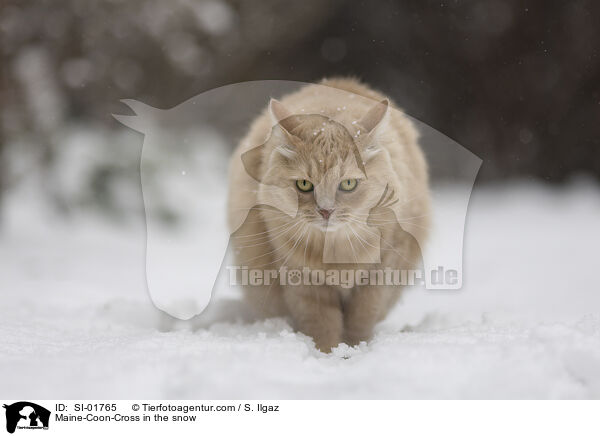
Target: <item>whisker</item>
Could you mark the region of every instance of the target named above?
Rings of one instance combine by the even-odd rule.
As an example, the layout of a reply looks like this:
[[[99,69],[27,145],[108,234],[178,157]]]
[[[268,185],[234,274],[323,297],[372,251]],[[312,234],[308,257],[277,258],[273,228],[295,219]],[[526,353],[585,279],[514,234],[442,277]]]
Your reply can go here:
[[[262,265],[254,266],[256,268],[264,267],[269,265],[273,265],[275,264],[285,257],[294,250],[296,245],[301,239],[305,235],[305,231],[304,234],[300,234],[293,245],[292,249],[288,250],[284,255],[268,263]],[[285,248],[285,245],[292,241],[296,235],[304,230],[306,226],[299,228],[296,233],[283,244],[278,248],[267,254],[270,254],[283,248]],[[258,257],[263,257],[263,255]],[[286,260],[287,262],[287,257]]]
[[[283,262],[282,262],[281,266],[287,265],[287,262],[291,256],[294,252],[299,242],[303,239],[307,232],[308,230],[306,225],[303,229],[304,233],[299,236],[294,244],[291,249],[287,252],[287,256]],[[281,258],[280,257],[277,261],[281,260]]]
[[[344,229],[345,231],[346,236],[348,241],[350,245],[355,262],[355,263],[359,263],[357,258],[356,255],[354,248],[347,231],[348,230]]]
[[[363,230],[370,234],[374,236],[378,236],[380,239],[380,243],[383,242],[388,248],[387,249],[382,247],[379,247],[383,250],[393,251],[395,253],[411,265],[415,265],[415,262],[410,261],[405,255],[397,251],[397,249],[390,243],[380,234],[379,235],[373,232],[367,228],[363,228]]]
[[[254,240],[258,240],[265,239],[267,243],[273,239],[278,237],[284,234],[288,231],[296,227],[300,223],[299,221],[291,225],[288,223],[281,227],[287,226],[287,228],[283,230],[279,230],[278,232],[270,232],[268,231],[260,233],[265,233],[265,235],[248,241],[246,242],[253,242]],[[256,246],[251,244],[249,245],[242,245],[236,247],[238,248],[246,248]],[[234,236],[234,239],[237,240],[239,236]],[[252,236],[250,235],[241,235],[240,238],[244,236]],[[256,245],[262,245],[261,243]]]
[[[267,253],[264,253],[260,255],[250,259],[247,259],[246,262],[249,262],[269,255],[284,248],[286,244],[293,240],[296,235],[304,228],[300,227],[293,235],[277,248]],[[255,268],[257,268],[273,264],[275,261],[261,265],[255,266]]]

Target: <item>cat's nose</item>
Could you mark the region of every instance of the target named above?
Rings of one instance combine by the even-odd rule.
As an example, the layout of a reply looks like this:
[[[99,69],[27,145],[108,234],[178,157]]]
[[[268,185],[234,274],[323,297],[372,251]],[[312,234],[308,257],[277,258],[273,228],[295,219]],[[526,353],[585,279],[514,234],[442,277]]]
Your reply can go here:
[[[325,219],[328,220],[331,215],[334,211],[334,209],[328,209],[318,208],[318,211],[321,216]]]

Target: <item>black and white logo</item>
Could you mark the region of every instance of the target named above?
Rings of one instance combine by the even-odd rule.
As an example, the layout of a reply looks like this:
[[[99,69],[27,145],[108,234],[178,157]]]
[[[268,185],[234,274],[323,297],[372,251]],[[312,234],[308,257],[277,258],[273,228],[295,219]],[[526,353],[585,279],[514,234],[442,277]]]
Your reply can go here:
[[[31,402],[21,401],[8,405],[2,405],[6,410],[6,430],[10,433],[14,433],[16,429],[48,429],[51,412],[43,407]]]

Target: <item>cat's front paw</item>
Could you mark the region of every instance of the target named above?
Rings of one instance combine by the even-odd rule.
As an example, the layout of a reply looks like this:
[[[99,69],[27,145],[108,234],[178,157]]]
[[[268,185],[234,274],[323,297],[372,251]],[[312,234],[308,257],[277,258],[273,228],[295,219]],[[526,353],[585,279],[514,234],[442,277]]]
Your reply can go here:
[[[343,342],[350,346],[354,346],[358,345],[362,342],[367,342],[371,339],[372,335],[372,331],[345,331],[344,334],[344,340]]]
[[[314,332],[308,333],[308,336],[312,337],[313,340],[317,349],[324,353],[330,353],[332,349],[338,346],[342,341],[341,328],[338,334],[337,329],[332,329],[318,332]]]
[[[315,339],[315,345],[318,350],[324,353],[331,353],[332,349],[338,346],[341,341],[336,339],[332,339],[330,338],[328,339],[318,339],[320,340]]]

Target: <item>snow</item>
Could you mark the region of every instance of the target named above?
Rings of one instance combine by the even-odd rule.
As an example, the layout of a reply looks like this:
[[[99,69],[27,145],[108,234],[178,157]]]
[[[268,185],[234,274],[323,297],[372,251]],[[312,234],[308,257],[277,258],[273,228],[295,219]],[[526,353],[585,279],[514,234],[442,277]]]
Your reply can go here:
[[[66,220],[36,210],[35,194],[26,190],[11,194],[5,212],[4,233],[0,233],[0,374],[0,390],[5,398],[156,398],[253,398],[363,398],[600,398],[600,297],[598,279],[600,188],[591,182],[579,180],[557,189],[529,182],[508,183],[501,186],[476,187],[472,197],[465,234],[463,290],[443,291],[409,290],[370,343],[351,348],[342,344],[329,355],[318,352],[308,337],[294,332],[286,319],[254,321],[247,316],[236,289],[220,286],[214,303],[202,317],[189,322],[174,320],[154,308],[147,296],[144,274],[145,231],[142,220],[120,227],[93,216],[80,216]],[[448,201],[452,201],[452,189],[448,187]]]

